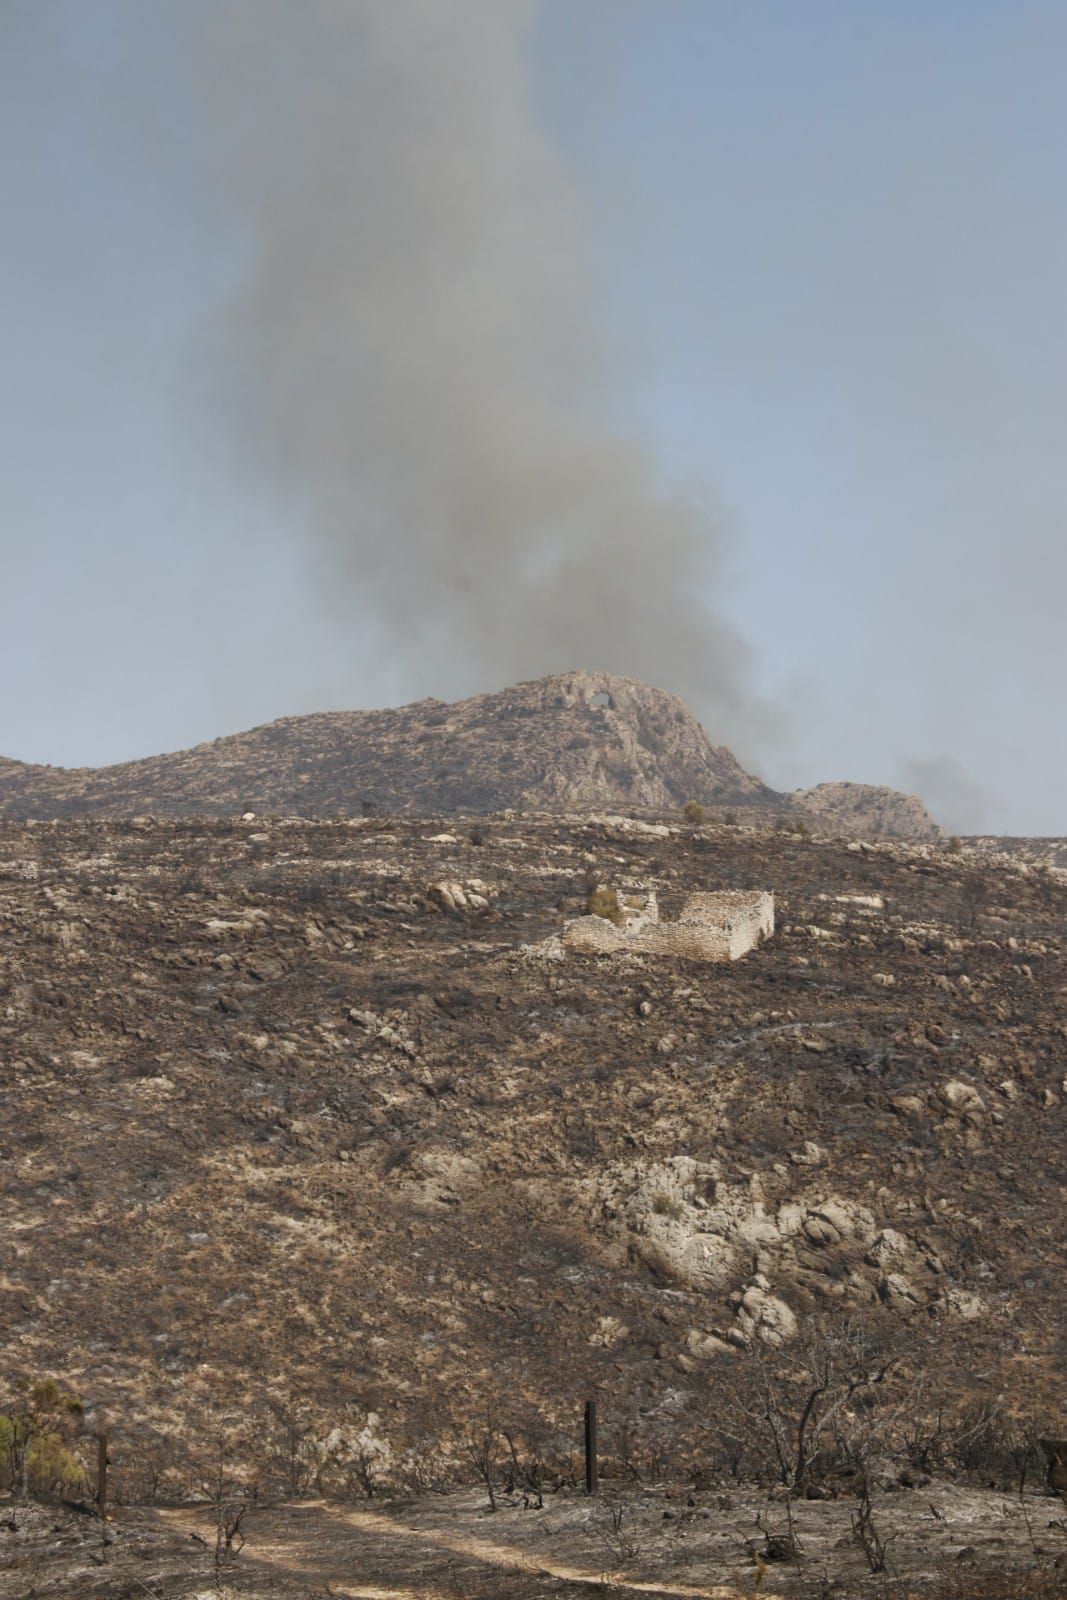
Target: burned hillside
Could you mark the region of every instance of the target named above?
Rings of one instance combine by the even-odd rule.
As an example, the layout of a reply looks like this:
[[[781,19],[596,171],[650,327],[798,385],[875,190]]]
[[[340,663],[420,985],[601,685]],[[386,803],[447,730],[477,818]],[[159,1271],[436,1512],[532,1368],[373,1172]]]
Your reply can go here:
[[[723,1401],[753,1349],[784,1362],[807,1326],[861,1323],[904,1354],[931,1410],[989,1403],[1061,1434],[1065,1035],[1064,876],[1014,856],[608,817],[530,815],[426,821],[6,824],[0,831],[0,1048],[3,1058],[5,1380],[52,1372],[116,1428],[120,1479],[186,1481],[220,1437],[236,1462],[277,1478],[294,1428],[308,1450],[340,1427],[364,1438],[381,1481],[435,1481],[470,1472],[469,1439],[489,1406],[557,1443],[578,1396],[595,1389],[637,1454],[722,1465]],[[599,881],[645,881],[669,912],[692,890],[773,889],[779,924],[772,940],[732,965],[561,951],[554,938]]]

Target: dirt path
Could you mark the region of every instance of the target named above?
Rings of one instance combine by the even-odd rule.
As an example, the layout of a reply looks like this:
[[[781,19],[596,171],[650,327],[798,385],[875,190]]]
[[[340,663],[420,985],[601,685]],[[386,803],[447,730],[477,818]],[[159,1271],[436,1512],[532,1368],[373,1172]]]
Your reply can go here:
[[[703,1586],[626,1578],[615,1572],[583,1569],[548,1558],[521,1547],[439,1527],[409,1525],[388,1514],[313,1501],[262,1512],[248,1521],[248,1542],[242,1562],[303,1583],[338,1600],[455,1600],[458,1595],[553,1596],[565,1596],[570,1591],[674,1597],[678,1600],[744,1600],[743,1591],[724,1585]],[[213,1543],[215,1530],[203,1512],[177,1510],[160,1513],[161,1519]],[[781,1600],[761,1587],[761,1600]]]

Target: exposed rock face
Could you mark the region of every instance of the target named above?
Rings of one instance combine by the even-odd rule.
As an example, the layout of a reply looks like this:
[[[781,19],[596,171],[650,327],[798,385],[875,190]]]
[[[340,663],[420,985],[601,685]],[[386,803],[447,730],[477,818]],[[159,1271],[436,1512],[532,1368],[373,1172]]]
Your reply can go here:
[[[932,840],[943,836],[943,831],[933,819],[920,798],[883,786],[846,782],[826,782],[807,790],[795,790],[790,797],[796,805],[833,827],[834,832],[846,832],[859,837],[885,836],[903,839]]]
[[[742,768],[728,749],[715,746],[679,698],[631,679],[584,671],[529,682],[453,704],[428,699],[394,710],[325,713],[289,718],[182,752],[100,769],[67,770],[0,761],[0,818],[21,819],[87,815],[230,816],[246,811],[314,817],[358,814],[366,805],[391,813],[530,809],[677,808],[692,798],[707,804],[760,804],[780,798]]]
[[[890,789],[855,783],[827,783],[788,795],[777,793],[742,768],[728,748],[714,745],[680,698],[630,678],[578,670],[450,704],[431,699],[388,710],[320,713],[283,719],[183,751],[97,769],[61,769],[0,758],[0,820],[44,820],[81,816],[230,817],[247,813],[323,818],[378,813],[488,813],[505,809],[597,812],[639,809],[674,812],[691,800],[707,807],[741,808],[750,821],[803,818],[819,832],[929,840],[942,836],[920,800]]]

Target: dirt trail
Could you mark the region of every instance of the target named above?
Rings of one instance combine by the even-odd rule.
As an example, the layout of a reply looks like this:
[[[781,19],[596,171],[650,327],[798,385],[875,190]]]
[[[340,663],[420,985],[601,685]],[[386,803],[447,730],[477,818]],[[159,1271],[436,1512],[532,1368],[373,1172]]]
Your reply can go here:
[[[313,1501],[260,1514],[250,1525],[247,1556],[262,1568],[279,1569],[341,1600],[452,1600],[456,1574],[452,1556],[464,1558],[464,1578],[477,1584],[477,1593],[504,1592],[486,1587],[486,1582],[499,1583],[494,1574],[511,1573],[507,1594],[519,1595],[513,1581],[521,1575],[535,1581],[530,1594],[538,1593],[537,1580],[550,1583],[552,1595],[560,1595],[559,1584],[620,1594],[675,1597],[679,1600],[745,1600],[742,1591],[725,1585],[702,1586],[625,1578],[613,1572],[584,1570],[491,1540],[434,1528],[409,1526],[386,1514]],[[159,1513],[162,1519],[213,1542],[214,1528],[202,1512],[176,1510]],[[761,1589],[761,1600],[781,1600],[780,1596]],[[360,1579],[363,1572],[374,1575],[367,1583]]]

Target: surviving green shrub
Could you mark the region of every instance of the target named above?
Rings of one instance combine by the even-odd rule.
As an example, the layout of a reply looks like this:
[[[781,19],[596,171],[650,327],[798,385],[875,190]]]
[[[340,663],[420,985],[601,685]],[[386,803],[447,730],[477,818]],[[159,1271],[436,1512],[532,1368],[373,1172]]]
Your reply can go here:
[[[624,923],[625,915],[620,898],[615,890],[601,886],[592,890],[586,904],[586,913],[604,918],[619,926]]]
[[[709,812],[703,804],[695,799],[691,799],[684,805],[682,814],[685,820],[692,825],[698,826],[707,822],[709,818]]]
[[[628,915],[641,913],[646,904],[646,897],[640,893],[626,893],[617,889],[598,885],[590,892],[586,904],[586,914],[598,916],[622,927],[626,922]]]
[[[85,1490],[88,1485],[86,1470],[74,1450],[75,1439],[80,1429],[83,1412],[82,1402],[49,1376],[34,1382],[0,1417],[0,1488],[21,1495]]]

